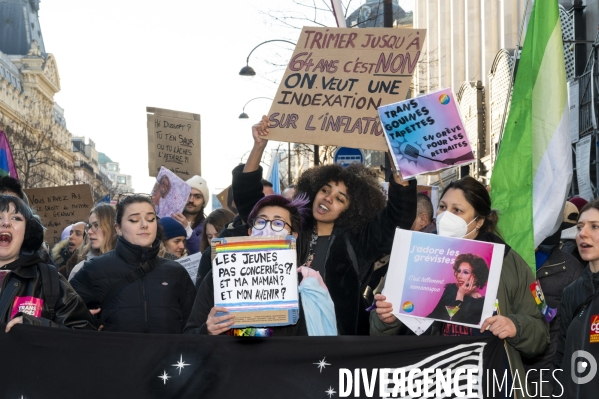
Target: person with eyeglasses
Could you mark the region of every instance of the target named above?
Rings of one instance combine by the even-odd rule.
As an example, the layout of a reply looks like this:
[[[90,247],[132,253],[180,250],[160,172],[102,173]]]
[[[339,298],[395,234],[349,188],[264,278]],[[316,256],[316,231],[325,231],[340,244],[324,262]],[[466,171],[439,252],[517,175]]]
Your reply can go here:
[[[304,314],[300,305],[300,319],[296,325],[254,329],[230,329],[234,322],[234,317],[231,313],[223,316],[216,316],[217,312],[227,312],[226,308],[214,306],[214,291],[212,269],[206,275],[201,284],[195,299],[193,309],[184,331],[185,334],[201,334],[214,335],[225,334],[239,336],[243,335],[264,336],[287,336],[308,335]],[[297,236],[308,201],[304,196],[291,201],[279,195],[268,195],[258,202],[248,217],[248,236],[285,236],[290,235]]]
[[[114,226],[116,214],[113,206],[105,203],[95,206],[90,212],[88,223],[85,227],[87,237],[87,241],[71,258],[63,267],[59,268],[59,272],[66,277],[70,281],[81,268],[86,261],[94,258],[114,249],[116,244],[116,240],[117,234]]]

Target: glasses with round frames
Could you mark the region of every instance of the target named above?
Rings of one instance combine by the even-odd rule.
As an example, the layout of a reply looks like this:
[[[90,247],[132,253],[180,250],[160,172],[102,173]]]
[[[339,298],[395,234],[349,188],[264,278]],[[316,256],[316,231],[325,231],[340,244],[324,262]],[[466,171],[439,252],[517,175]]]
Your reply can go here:
[[[260,217],[253,220],[253,228],[260,230],[264,229],[269,222],[272,230],[276,232],[281,231],[285,228],[286,224],[291,228],[290,224],[281,219],[268,220]]]

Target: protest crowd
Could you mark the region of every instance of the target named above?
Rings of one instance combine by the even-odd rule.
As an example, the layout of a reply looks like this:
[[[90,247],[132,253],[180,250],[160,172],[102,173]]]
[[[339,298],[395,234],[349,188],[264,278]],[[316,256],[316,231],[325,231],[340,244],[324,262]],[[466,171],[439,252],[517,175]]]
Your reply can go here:
[[[468,175],[434,187],[418,186],[416,176],[474,160],[458,111],[438,111],[434,108],[456,103],[450,88],[390,105],[370,99],[366,108],[378,108],[380,125],[364,118],[364,125],[344,116],[347,134],[360,127],[360,140],[383,136],[392,161],[383,173],[360,163],[316,165],[302,172],[293,183],[281,188],[280,181],[268,181],[261,165],[269,140],[279,140],[284,123],[294,127],[305,111],[283,100],[274,103],[289,105],[288,114],[272,112],[250,128],[253,143],[246,160],[232,170],[227,206],[207,212],[210,197],[209,182],[197,173],[184,178],[168,165],[158,165],[155,186],[150,194],[122,193],[107,202],[88,203],[84,219],[54,218],[51,226],[62,226],[51,244],[45,220],[16,177],[6,172],[0,178],[0,322],[11,339],[26,331],[69,331],[69,338],[115,336],[109,344],[127,346],[118,340],[133,342],[139,337],[158,336],[160,342],[209,342],[216,349],[236,340],[246,343],[275,342],[305,344],[290,337],[363,337],[358,350],[368,354],[370,342],[407,342],[417,352],[426,350],[426,338],[450,346],[473,342],[496,343],[496,355],[481,358],[480,368],[504,371],[508,384],[521,386],[515,393],[509,390],[483,397],[517,398],[536,397],[592,397],[597,381],[585,391],[574,379],[574,359],[578,352],[599,354],[592,344],[599,343],[599,200],[574,195],[569,182],[551,177],[561,191],[548,191],[541,202],[557,199],[558,204],[533,215],[551,221],[539,241],[535,225],[529,253],[519,253],[523,239],[504,234],[505,220],[527,219],[533,200],[518,203],[515,215],[503,210],[511,195],[503,183],[511,179],[508,156],[514,147],[507,132],[489,186]],[[360,36],[328,38],[315,30],[298,42],[318,48],[359,42]],[[434,124],[447,126],[428,138],[423,132],[420,148],[410,137]],[[515,129],[518,113],[512,110],[505,130]],[[171,377],[165,373],[157,377],[164,386]],[[305,134],[314,132],[311,114]],[[532,189],[515,196],[533,197]],[[179,376],[185,364],[181,353]],[[220,355],[209,351],[211,362]],[[329,365],[323,358],[318,367]]]
[[[306,171],[299,180],[291,199],[275,194],[265,195],[260,159],[268,141],[268,121],[266,117],[252,128],[254,144],[247,162],[232,170],[232,189],[239,215],[220,208],[206,217],[203,209],[208,195],[207,183],[199,175],[189,179],[190,195],[183,211],[158,219],[151,197],[139,194],[124,195],[115,206],[100,203],[90,210],[89,218],[67,226],[52,249],[43,242],[43,223],[31,208],[18,180],[7,176],[0,179],[1,255],[2,288],[0,301],[7,332],[22,324],[116,332],[255,336],[344,335],[415,335],[394,313],[392,305],[382,293],[388,262],[381,267],[380,259],[391,253],[395,228],[505,245],[495,311],[478,329],[436,321],[422,334],[444,336],[493,335],[505,341],[510,368],[524,374],[529,370],[558,368],[566,346],[570,345],[567,329],[582,302],[588,303],[596,288],[599,238],[595,232],[599,213],[599,201],[588,202],[577,196],[566,202],[559,230],[540,245],[536,253],[537,275],[548,305],[558,313],[548,324],[528,287],[536,281],[523,259],[503,241],[497,227],[498,213],[493,209],[487,187],[469,176],[452,182],[442,190],[434,219],[431,199],[424,193],[417,193],[416,180],[404,180],[398,172],[391,175],[387,200],[375,175],[363,166],[322,165]],[[215,304],[210,242],[217,237],[290,235],[297,239],[297,261],[300,286],[313,279],[323,299],[306,307],[301,301],[299,322],[291,325],[266,328],[234,328],[235,314]],[[489,272],[483,262],[483,276],[476,272],[474,258],[466,258],[465,278],[456,259],[454,284],[448,284],[438,307],[445,301],[462,307],[455,320],[467,322],[468,308],[483,307],[478,289],[485,287]],[[175,260],[203,250],[195,281]],[[27,296],[41,297],[43,305],[21,310],[18,299]],[[575,239],[578,245],[563,245]]]

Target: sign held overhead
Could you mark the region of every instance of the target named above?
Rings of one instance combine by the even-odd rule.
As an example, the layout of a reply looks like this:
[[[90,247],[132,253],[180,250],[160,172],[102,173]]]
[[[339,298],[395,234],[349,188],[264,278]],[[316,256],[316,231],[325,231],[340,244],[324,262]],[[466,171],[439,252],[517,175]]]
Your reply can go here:
[[[148,145],[148,159],[149,175],[156,178],[162,166],[170,170],[185,181],[195,175],[201,175],[201,142],[200,115],[196,114],[151,107],[147,107]]]
[[[282,141],[321,145],[334,145],[383,151],[387,149],[377,111],[379,106],[405,99],[424,44],[425,29],[393,29],[367,28],[361,29],[304,27],[269,112],[270,139]]]

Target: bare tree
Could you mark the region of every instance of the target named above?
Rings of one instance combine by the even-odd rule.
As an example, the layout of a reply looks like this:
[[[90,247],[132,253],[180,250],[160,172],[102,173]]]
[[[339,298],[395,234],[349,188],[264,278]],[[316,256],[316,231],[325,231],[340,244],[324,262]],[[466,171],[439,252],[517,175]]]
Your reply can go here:
[[[60,146],[53,140],[51,132],[35,132],[31,129],[19,124],[14,127],[5,124],[0,120],[1,129],[4,130],[12,147],[13,156],[20,179],[24,188],[28,188],[54,186],[59,186],[65,184],[74,176],[73,167],[62,157],[57,149]]]

